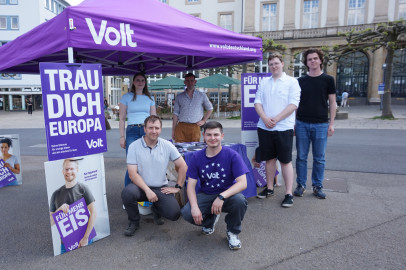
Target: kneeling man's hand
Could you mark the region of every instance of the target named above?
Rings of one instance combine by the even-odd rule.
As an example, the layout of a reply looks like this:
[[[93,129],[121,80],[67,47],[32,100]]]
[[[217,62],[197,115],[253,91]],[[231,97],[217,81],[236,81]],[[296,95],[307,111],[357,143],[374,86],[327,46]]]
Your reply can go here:
[[[191,208],[191,213],[193,218],[196,225],[201,225],[203,220],[202,214],[199,208],[197,207],[193,208]]]

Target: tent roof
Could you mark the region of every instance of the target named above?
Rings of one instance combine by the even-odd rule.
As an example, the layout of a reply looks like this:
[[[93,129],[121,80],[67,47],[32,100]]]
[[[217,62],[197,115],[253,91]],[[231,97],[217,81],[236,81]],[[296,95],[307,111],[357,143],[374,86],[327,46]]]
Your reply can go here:
[[[235,84],[239,84],[242,82],[239,80],[235,79],[231,77],[226,76],[222,74],[216,74],[200,79],[197,84],[201,86],[201,87],[212,88],[224,87],[224,85]],[[215,87],[210,87],[213,86]]]
[[[0,48],[0,72],[5,73],[39,73],[39,62],[68,62],[68,46],[74,49],[73,59],[76,63],[101,63],[104,75],[127,75],[142,71],[148,74],[174,72],[253,62],[262,59],[262,42],[260,38],[239,34],[222,28],[179,11],[158,1],[144,0],[87,0],[76,6],[68,7],[60,14],[49,21],[44,23]]]
[[[152,90],[173,89],[184,89],[185,85],[183,80],[173,76],[169,76],[167,77],[162,79],[151,83],[148,86],[149,89]]]

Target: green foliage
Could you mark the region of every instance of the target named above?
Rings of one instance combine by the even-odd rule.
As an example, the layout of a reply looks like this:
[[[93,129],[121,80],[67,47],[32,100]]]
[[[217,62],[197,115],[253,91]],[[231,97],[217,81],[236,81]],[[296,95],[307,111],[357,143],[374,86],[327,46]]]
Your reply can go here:
[[[287,46],[283,44],[278,43],[273,40],[264,40],[262,36],[260,34],[258,37],[262,38],[263,41],[262,48],[263,53],[270,51],[275,51],[284,52],[287,48]]]
[[[226,119],[233,120],[241,120],[241,116],[231,116],[233,117],[229,117]]]
[[[396,120],[398,119],[392,116],[376,116],[371,119],[378,120]]]

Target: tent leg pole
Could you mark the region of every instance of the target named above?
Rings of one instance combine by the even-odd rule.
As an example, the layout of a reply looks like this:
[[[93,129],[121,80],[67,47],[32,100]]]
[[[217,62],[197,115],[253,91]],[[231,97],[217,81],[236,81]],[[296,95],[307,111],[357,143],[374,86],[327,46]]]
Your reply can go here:
[[[73,49],[72,47],[68,47],[68,62],[70,63],[74,63],[73,53]]]

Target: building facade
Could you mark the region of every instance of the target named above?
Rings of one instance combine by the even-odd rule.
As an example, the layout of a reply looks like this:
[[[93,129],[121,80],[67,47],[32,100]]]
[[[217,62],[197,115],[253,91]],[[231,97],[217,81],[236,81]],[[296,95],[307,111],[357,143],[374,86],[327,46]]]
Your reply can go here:
[[[375,27],[380,23],[402,19],[406,19],[406,1],[402,0],[287,0],[274,1],[254,0],[245,2],[244,33],[252,35],[261,35],[266,39],[271,39],[286,46],[285,55],[285,61],[289,69],[288,73],[293,76],[299,77],[305,74],[306,70],[302,63],[302,51],[311,47],[321,48],[326,47],[331,48],[335,45],[347,44],[345,40],[340,34],[353,30],[357,31]],[[353,52],[339,58],[337,62],[329,63],[326,72],[335,77],[338,93],[345,91],[349,92],[351,97],[361,103],[379,102],[378,85],[383,82],[383,78],[385,71],[386,52],[384,48],[373,53],[369,52]],[[394,73],[392,79],[392,92],[393,102],[405,103],[406,91],[406,52],[398,49],[394,62]],[[267,71],[266,59],[257,65],[256,71],[261,72]]]
[[[63,11],[65,7],[70,5],[62,0],[0,0],[0,46],[1,46],[23,34],[29,31],[38,25],[52,18]],[[41,84],[39,75],[18,74],[8,74],[0,73],[0,110],[26,110],[26,102],[28,98],[32,98],[34,109],[41,109],[42,105]]]
[[[303,64],[301,52],[310,47],[322,48],[337,45],[346,44],[345,39],[338,34],[353,30],[357,31],[375,27],[380,23],[402,19],[406,19],[406,0],[159,0],[182,11],[233,31],[256,36],[260,35],[265,39],[273,40],[280,44],[285,45],[287,49],[283,52],[286,70],[289,75],[299,77],[306,73],[306,69]],[[337,89],[339,94],[343,91],[348,91],[353,100],[363,104],[374,102],[379,102],[378,85],[383,82],[383,78],[385,71],[385,62],[386,52],[384,48],[372,53],[356,52],[348,54],[329,64],[325,71],[336,78]],[[394,64],[394,72],[392,80],[392,92],[393,102],[405,103],[406,93],[406,50],[397,50]],[[268,72],[267,59],[268,52],[264,52],[264,61],[255,64],[255,70],[248,68],[247,72]]]

